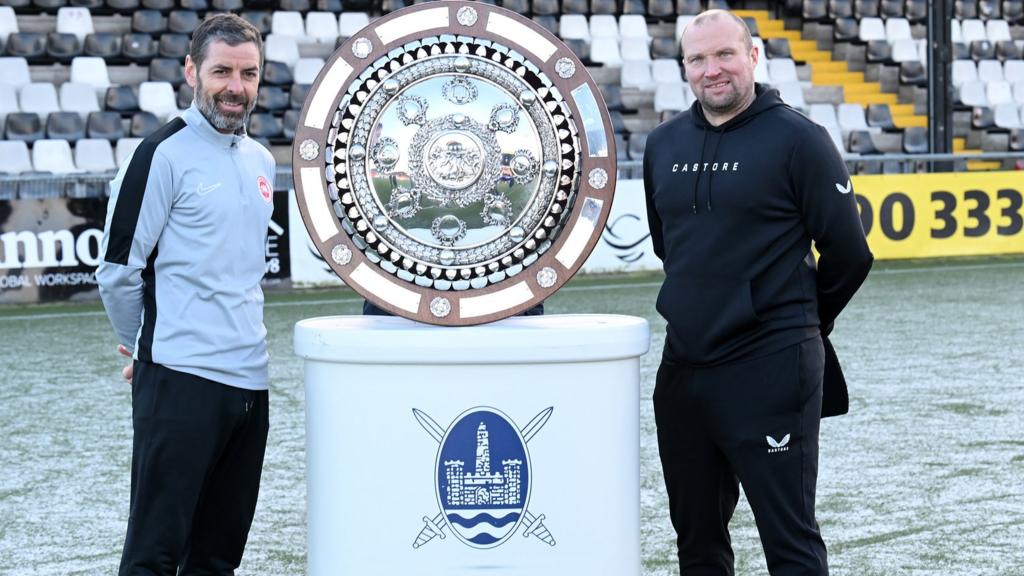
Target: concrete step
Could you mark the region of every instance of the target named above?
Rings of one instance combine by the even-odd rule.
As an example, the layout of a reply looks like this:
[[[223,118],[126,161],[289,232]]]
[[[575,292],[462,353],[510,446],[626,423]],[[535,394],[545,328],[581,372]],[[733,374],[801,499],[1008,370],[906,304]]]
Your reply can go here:
[[[804,50],[804,51],[793,52],[793,59],[796,61],[802,61],[811,63],[826,62],[832,61],[831,55],[829,53],[815,50],[811,51]]]
[[[860,72],[827,72],[825,73],[812,73],[812,80],[815,84],[826,85],[845,85],[865,82],[864,74]]]
[[[893,115],[893,121],[896,126],[900,128],[917,127],[927,127],[928,125],[927,117],[918,115]]]
[[[866,82],[862,82],[860,83],[849,83],[841,85],[845,93],[846,94],[882,94],[881,87],[878,83]]]
[[[811,64],[812,71],[820,73],[846,72],[849,71],[846,62],[838,61],[818,61]]]
[[[898,104],[896,94],[854,94],[846,95],[846,101],[863,105],[882,103],[889,104],[890,107]]]
[[[910,104],[896,104],[894,105],[890,104],[890,111],[893,116],[909,116],[916,115],[915,112],[914,105]]]

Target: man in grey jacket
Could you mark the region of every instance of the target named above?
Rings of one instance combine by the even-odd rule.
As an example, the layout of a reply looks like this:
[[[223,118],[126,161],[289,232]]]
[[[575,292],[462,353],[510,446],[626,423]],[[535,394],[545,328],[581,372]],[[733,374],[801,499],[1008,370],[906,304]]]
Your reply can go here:
[[[268,358],[260,281],[265,271],[265,245],[273,204],[274,159],[267,150],[245,135],[245,125],[255,104],[262,64],[262,42],[258,29],[233,14],[210,15],[195,31],[185,66],[186,80],[195,90],[194,105],[145,139],[112,182],[98,278],[103,302],[121,345],[119,349],[135,360],[123,373],[132,382],[133,440],[130,514],[120,568],[120,575],[233,574],[240,563],[256,506],[268,428]]]

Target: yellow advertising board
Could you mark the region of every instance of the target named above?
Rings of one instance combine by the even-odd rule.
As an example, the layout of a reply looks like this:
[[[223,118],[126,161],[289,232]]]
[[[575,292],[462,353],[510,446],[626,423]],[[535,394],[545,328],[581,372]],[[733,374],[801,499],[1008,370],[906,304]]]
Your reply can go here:
[[[852,177],[853,185],[870,248],[877,259],[895,259],[1024,253],[1024,171],[1008,172],[910,174],[906,175],[869,175]]]

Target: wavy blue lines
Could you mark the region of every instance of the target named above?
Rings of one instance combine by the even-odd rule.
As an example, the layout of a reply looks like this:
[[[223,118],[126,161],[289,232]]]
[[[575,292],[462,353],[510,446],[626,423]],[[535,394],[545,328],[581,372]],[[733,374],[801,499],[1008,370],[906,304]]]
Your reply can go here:
[[[499,518],[494,517],[487,513],[478,514],[470,518],[464,518],[460,515],[456,514],[448,514],[447,517],[450,522],[466,528],[471,528],[479,524],[484,523],[488,524],[496,528],[499,528],[518,521],[519,517],[519,513],[513,512]]]

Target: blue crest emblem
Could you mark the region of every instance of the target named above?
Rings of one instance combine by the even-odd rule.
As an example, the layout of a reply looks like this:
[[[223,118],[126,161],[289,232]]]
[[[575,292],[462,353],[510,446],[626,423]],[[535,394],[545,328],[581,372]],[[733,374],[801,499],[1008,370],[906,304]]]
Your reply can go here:
[[[505,542],[522,526],[525,538],[532,535],[553,546],[555,541],[543,523],[544,515],[533,515],[528,508],[532,477],[527,444],[545,424],[553,411],[552,407],[543,410],[521,429],[505,414],[491,407],[474,407],[458,416],[447,429],[442,428],[423,411],[412,409],[417,421],[439,444],[434,475],[439,512],[433,517],[423,516],[424,526],[412,546],[417,549],[437,536],[444,540],[446,528],[468,546],[484,549],[496,547]]]

